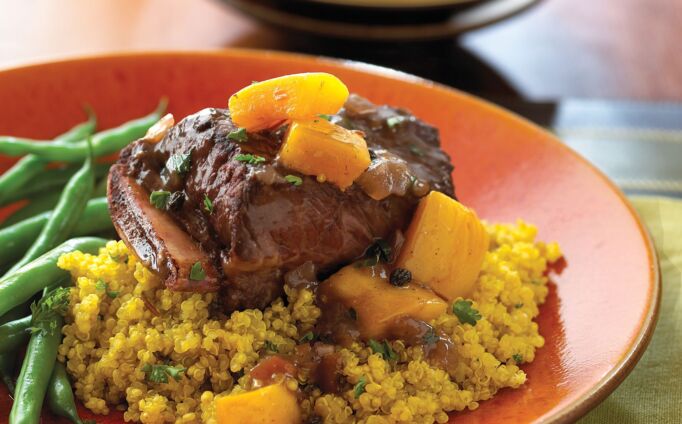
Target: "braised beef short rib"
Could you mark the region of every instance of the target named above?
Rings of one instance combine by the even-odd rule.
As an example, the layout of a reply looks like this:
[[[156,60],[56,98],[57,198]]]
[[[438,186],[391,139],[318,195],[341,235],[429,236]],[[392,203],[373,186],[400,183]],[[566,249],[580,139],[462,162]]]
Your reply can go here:
[[[408,225],[420,197],[432,189],[454,196],[449,157],[440,149],[437,130],[404,111],[386,106],[376,106],[357,96],[351,96],[343,110],[331,120],[347,128],[363,132],[374,161],[358,182],[343,192],[333,185],[285,168],[276,159],[286,127],[248,134],[243,141],[225,109],[205,109],[182,120],[157,143],[141,139],[127,147],[111,170],[108,195],[111,215],[119,235],[144,263],[163,278],[168,289],[183,291],[220,291],[224,310],[265,306],[282,293],[284,273],[311,262],[319,273],[329,273],[361,256],[375,239],[387,237]],[[248,154],[262,156],[265,162],[253,164],[236,158]],[[156,190],[161,198],[162,207],[151,205],[150,194]],[[301,176],[303,184],[297,185],[286,179],[287,175]]]

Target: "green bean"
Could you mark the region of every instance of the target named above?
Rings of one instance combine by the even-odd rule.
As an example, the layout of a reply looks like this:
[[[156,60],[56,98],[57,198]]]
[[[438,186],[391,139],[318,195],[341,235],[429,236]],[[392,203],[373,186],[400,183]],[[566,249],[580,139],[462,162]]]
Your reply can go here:
[[[24,220],[53,209],[59,201],[61,194],[61,190],[57,191],[42,194],[34,197],[22,208],[14,212],[3,221],[0,225],[0,230],[15,224]]]
[[[21,257],[27,250],[38,236],[53,211],[48,211],[12,225],[6,228],[0,229],[0,264],[8,263]],[[82,215],[70,235],[73,237],[91,235],[108,230],[113,228],[108,209],[107,199],[105,197],[93,198],[88,202]]]
[[[38,237],[26,253],[7,273],[11,273],[36,258],[67,238],[79,220],[94,188],[93,157],[89,156],[81,168],[70,180],[65,187],[57,204]]]
[[[96,183],[92,196],[95,197],[106,197],[107,195],[108,179],[108,174],[106,178],[102,178]]]
[[[28,154],[34,154],[45,160],[64,162],[81,162],[88,154],[88,144],[84,141],[72,143],[56,142],[35,142],[38,140],[25,139],[10,137],[0,137],[0,153],[10,156],[20,156]],[[96,157],[104,156],[118,151],[134,140],[143,136],[150,127],[159,120],[167,104],[164,98],[154,112],[142,118],[130,121],[122,126],[95,134],[92,138],[93,149]]]
[[[15,351],[10,353],[0,355],[0,377],[10,393],[13,394],[15,386],[14,379],[14,375],[17,355]],[[15,307],[0,317],[0,324],[4,324],[7,322],[15,320],[20,318],[30,310],[26,304],[23,304]]]
[[[59,416],[65,417],[75,424],[81,424],[82,422],[78,414],[71,385],[65,368],[62,363],[57,361],[54,366],[50,382],[47,391],[47,399],[48,405],[52,413]]]
[[[79,167],[70,166],[70,167],[50,169],[44,171],[40,174],[30,179],[22,189],[4,197],[0,201],[0,206],[12,203],[23,199],[27,199],[48,193],[52,193],[57,189],[61,190],[63,187],[79,169]],[[111,164],[106,163],[102,164],[94,164],[95,177],[99,179],[108,175]]]
[[[62,338],[61,330],[63,323],[64,303],[68,308],[68,289],[59,288],[45,296],[36,304],[32,306],[34,331],[31,335],[16,386],[13,405],[9,417],[9,424],[38,424],[40,420],[40,414],[57,356],[57,351]]]
[[[0,205],[9,203],[6,198],[22,191],[28,181],[44,171],[46,161],[34,155],[28,155],[18,161],[15,165],[0,176]],[[96,117],[93,112],[88,111],[88,121],[77,125],[65,133],[57,137],[54,141],[67,142],[79,141],[90,135],[94,132],[96,125]]]
[[[28,330],[31,326],[31,316],[27,316],[0,325],[0,354],[12,353],[15,352],[28,341],[30,335]]]
[[[11,309],[29,300],[37,292],[58,282],[69,274],[57,267],[57,260],[63,254],[78,250],[85,253],[96,254],[100,248],[105,246],[107,240],[93,237],[82,237],[69,240],[10,274],[0,279],[0,317]]]

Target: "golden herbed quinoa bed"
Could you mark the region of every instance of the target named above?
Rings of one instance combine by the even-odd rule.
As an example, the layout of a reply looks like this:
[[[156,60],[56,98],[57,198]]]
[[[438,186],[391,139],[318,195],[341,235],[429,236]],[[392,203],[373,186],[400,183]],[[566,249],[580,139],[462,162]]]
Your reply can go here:
[[[286,300],[278,299],[265,310],[244,310],[222,318],[209,316],[209,306],[215,295],[171,292],[129,252],[123,243],[112,241],[96,256],[75,252],[63,255],[58,265],[73,274],[74,286],[58,359],[65,363],[74,381],[75,393],[88,409],[104,415],[112,408],[123,410],[126,421],[191,423],[214,422],[213,402],[216,397],[240,392],[246,381],[244,374],[275,346],[280,353],[290,353],[303,335],[310,331],[320,314],[311,291],[286,289]],[[399,357],[398,363],[389,363],[364,344],[357,343],[346,349],[339,348],[343,361],[344,390],[339,395],[323,394],[316,388],[305,388],[304,375],[289,384],[305,389],[306,396],[301,405],[305,418],[315,414],[328,423],[417,423],[446,422],[450,411],[476,408],[503,387],[517,388],[525,382],[527,376],[517,365],[534,360],[535,350],[545,343],[534,320],[547,294],[546,266],[561,256],[558,245],[535,242],[536,228],[521,221],[514,225],[487,225],[491,243],[471,299],[482,317],[474,326],[461,323],[451,311],[430,323],[451,337],[459,357],[455,371],[450,374],[426,363],[421,347],[406,348],[401,341],[390,342]],[[145,364],[167,363],[187,368],[178,381],[170,377],[167,384],[146,382]],[[356,399],[353,388],[362,379],[366,382],[364,392]],[[230,372],[243,376],[236,380]]]

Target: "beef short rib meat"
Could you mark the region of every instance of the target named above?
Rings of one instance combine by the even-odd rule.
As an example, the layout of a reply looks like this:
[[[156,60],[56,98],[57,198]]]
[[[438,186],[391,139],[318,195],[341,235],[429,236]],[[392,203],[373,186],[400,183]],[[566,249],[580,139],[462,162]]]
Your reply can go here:
[[[157,143],[141,139],[126,148],[110,172],[108,196],[112,218],[119,235],[144,263],[163,278],[169,289],[183,291],[220,291],[225,310],[265,306],[282,293],[284,274],[304,264],[313,264],[318,272],[327,273],[358,258],[376,238],[385,238],[408,225],[420,197],[433,188],[454,197],[449,157],[440,149],[437,130],[404,111],[385,106],[376,106],[357,96],[351,96],[343,110],[331,119],[335,123],[364,133],[373,158],[372,164],[358,182],[343,192],[330,183],[318,182],[314,177],[302,176],[303,184],[295,185],[283,178],[289,174],[300,175],[278,163],[277,156],[286,128],[251,133],[241,142],[227,110],[205,109],[182,120]],[[261,156],[265,162],[251,164],[244,160],[248,154]],[[156,206],[149,201],[151,192],[155,192]]]

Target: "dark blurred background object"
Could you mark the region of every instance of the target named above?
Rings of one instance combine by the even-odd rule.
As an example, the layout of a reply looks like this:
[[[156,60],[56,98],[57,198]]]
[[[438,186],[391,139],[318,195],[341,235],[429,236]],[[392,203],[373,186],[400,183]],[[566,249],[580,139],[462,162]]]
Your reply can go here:
[[[421,9],[408,4],[419,0],[382,0],[403,3],[401,8],[370,7],[352,8],[338,4],[376,2],[381,0],[231,0],[233,7],[218,0],[119,0],[112,2],[81,0],[3,0],[0,15],[0,63],[2,67],[85,54],[99,54],[118,51],[165,49],[199,49],[229,47],[283,50],[363,61],[405,71],[481,96],[511,109],[556,132],[563,140],[587,157],[630,192],[661,193],[682,196],[682,167],[676,161],[682,154],[682,2],[678,0],[421,0],[429,6]],[[314,27],[291,29],[314,21]]]
[[[346,39],[357,40],[361,43],[369,41],[412,41],[451,38],[466,31],[486,26],[518,14],[538,2],[539,0],[370,0],[363,1],[354,0],[223,0],[227,3],[265,23],[273,25],[281,29],[296,31],[314,36],[324,36],[339,40]]]

